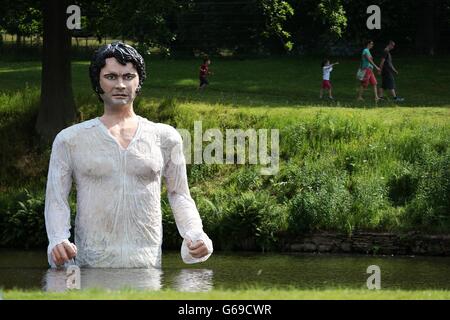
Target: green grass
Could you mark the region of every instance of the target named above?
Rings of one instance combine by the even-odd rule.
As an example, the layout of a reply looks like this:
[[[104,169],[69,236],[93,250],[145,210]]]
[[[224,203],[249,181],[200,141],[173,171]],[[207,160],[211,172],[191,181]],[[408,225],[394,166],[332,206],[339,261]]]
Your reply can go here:
[[[281,290],[275,289],[265,290],[261,289],[233,290],[214,290],[207,292],[179,292],[172,290],[150,291],[123,290],[119,291],[110,291],[94,289],[80,291],[74,290],[69,292],[61,293],[51,293],[39,291],[27,291],[13,290],[2,292],[3,299],[25,300],[39,300],[43,299],[66,300],[428,300],[446,300],[450,299],[450,291],[442,290],[430,290],[416,291],[394,290],[340,289],[318,290]]]
[[[148,57],[147,62],[148,78],[144,85],[143,97],[156,99],[173,98],[205,103],[245,106],[277,106],[316,106],[375,107],[370,89],[365,95],[367,102],[356,102],[355,97],[358,84],[354,75],[358,66],[358,61],[354,59],[339,59],[340,63],[332,73],[332,81],[337,102],[333,103],[322,102],[317,98],[321,79],[320,60],[306,57],[244,60],[231,60],[223,59],[213,60],[211,68],[215,73],[210,79],[211,84],[206,93],[197,92],[199,59],[170,60]],[[423,106],[450,106],[450,75],[445,71],[450,69],[450,57],[421,58],[409,57],[394,60],[400,73],[397,78],[398,94],[405,97],[407,101],[399,105],[412,107]],[[0,62],[0,92],[10,92],[22,89],[26,83],[30,86],[40,86],[40,62]],[[82,100],[92,95],[88,77],[88,62],[78,61],[73,63],[73,82],[76,96]],[[382,105],[395,106],[392,102]]]

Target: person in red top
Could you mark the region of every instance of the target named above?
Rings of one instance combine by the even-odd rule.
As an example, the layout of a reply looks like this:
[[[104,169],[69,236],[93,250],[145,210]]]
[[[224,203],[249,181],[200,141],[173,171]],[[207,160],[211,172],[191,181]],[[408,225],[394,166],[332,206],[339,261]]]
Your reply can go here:
[[[205,57],[203,61],[203,63],[200,67],[199,81],[200,79],[199,89],[204,89],[209,83],[207,79],[207,76],[214,73],[209,71],[209,66],[211,62],[209,58],[207,57]]]

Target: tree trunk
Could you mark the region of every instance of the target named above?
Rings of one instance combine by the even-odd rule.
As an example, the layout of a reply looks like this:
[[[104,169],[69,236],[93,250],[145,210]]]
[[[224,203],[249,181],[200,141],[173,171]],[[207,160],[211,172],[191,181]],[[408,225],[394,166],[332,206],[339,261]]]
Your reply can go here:
[[[76,111],[72,88],[71,77],[71,62],[70,58],[71,36],[69,31],[66,26],[66,20],[67,18],[66,9],[69,4],[67,0],[43,0],[43,44],[42,67],[41,100],[40,108],[36,126],[37,131],[45,141],[52,141],[58,132],[73,123],[76,117]]]
[[[22,43],[22,37],[20,33],[17,33],[16,36],[16,47],[21,47]]]
[[[435,0],[425,0],[420,2],[418,6],[418,20],[416,38],[416,49],[418,53],[426,54],[430,55],[434,55],[436,48],[436,28],[435,24],[436,2]]]

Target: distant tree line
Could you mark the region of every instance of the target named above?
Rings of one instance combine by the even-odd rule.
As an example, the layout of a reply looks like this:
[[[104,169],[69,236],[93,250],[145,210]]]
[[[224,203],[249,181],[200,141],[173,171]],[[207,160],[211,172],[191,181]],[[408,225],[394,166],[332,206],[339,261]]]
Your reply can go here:
[[[432,54],[450,51],[450,0],[284,0],[136,0],[131,2],[115,0],[75,0],[69,2],[80,6],[82,18],[82,30],[72,30],[72,36],[79,38],[94,37],[101,41],[105,37],[130,40],[136,43],[144,52],[151,48],[159,48],[162,53],[169,54],[202,52],[212,54],[227,52],[234,55],[243,54],[324,53],[346,54],[351,53],[353,48],[359,48],[364,40],[370,38],[378,42],[384,42],[390,39],[395,39],[400,50],[424,54]],[[43,33],[43,20],[42,7],[47,0],[0,0],[2,11],[0,18],[0,29],[6,33],[16,35],[17,45],[21,45],[25,37],[41,37]],[[377,4],[381,9],[381,18],[382,26],[380,30],[367,30],[366,21],[369,16],[366,12],[367,6]]]

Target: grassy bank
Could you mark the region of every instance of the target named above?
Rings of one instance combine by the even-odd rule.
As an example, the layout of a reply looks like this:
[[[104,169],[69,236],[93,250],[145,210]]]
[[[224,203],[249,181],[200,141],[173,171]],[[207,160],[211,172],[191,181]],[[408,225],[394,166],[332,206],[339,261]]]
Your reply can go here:
[[[192,195],[198,207],[206,229],[220,249],[275,249],[280,234],[326,230],[350,233],[357,230],[392,231],[420,230],[431,233],[448,233],[450,229],[450,125],[450,104],[449,75],[441,70],[450,66],[450,58],[399,59],[397,64],[402,73],[398,78],[399,93],[408,100],[400,106],[391,102],[375,105],[366,92],[367,102],[355,102],[356,85],[353,74],[357,61],[343,60],[333,73],[337,102],[320,101],[316,98],[320,81],[320,60],[307,59],[268,59],[236,61],[226,60],[213,61],[212,69],[217,73],[211,79],[211,85],[204,93],[196,90],[197,60],[151,60],[148,64],[149,79],[135,107],[137,113],[154,121],[161,121],[193,132],[194,121],[202,121],[202,129],[217,128],[225,135],[226,129],[279,129],[280,164],[277,175],[260,176],[260,165],[188,165],[188,174]],[[44,245],[46,241],[42,217],[49,146],[37,147],[37,138],[33,128],[38,106],[40,67],[35,63],[0,63],[0,106],[1,169],[0,223],[3,233],[0,244],[5,246],[35,244]],[[74,89],[81,119],[87,119],[100,115],[102,110],[91,91],[87,73],[88,62],[74,62],[73,67]],[[165,246],[178,247],[179,237],[168,204],[164,199]],[[75,210],[74,193],[70,204]]]
[[[416,291],[394,290],[340,289],[318,290],[281,290],[275,289],[265,290],[261,289],[225,290],[214,290],[207,292],[179,292],[172,290],[150,291],[123,290],[119,291],[92,290],[74,291],[62,293],[51,293],[39,291],[21,291],[17,290],[5,291],[2,295],[5,300],[13,299],[16,300],[38,300],[42,299],[59,300],[428,300],[446,300],[450,299],[450,292],[443,290],[430,290]]]

